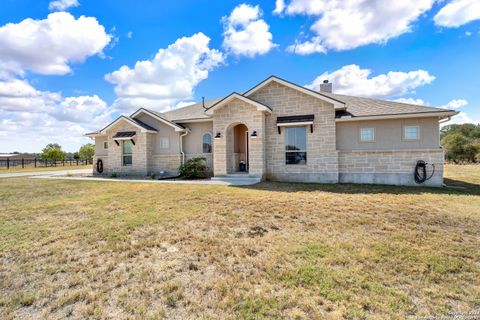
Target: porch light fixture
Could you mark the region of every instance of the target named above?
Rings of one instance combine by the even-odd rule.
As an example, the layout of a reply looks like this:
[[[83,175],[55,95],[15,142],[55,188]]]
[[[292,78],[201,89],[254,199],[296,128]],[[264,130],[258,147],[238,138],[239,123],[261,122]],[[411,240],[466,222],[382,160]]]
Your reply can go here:
[[[257,138],[258,136],[256,131],[254,131],[251,133],[251,137],[253,138]]]
[[[215,139],[220,139],[221,137],[221,133],[219,132],[217,132],[214,138]]]

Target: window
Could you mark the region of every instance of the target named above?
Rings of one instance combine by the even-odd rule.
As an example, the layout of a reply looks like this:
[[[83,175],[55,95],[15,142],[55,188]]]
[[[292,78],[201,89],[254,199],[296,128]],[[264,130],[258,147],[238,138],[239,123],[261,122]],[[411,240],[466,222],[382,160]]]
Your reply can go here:
[[[404,139],[407,140],[418,140],[420,136],[420,128],[417,126],[405,126],[404,129]]]
[[[360,141],[363,142],[373,142],[375,139],[375,132],[374,128],[360,128]]]
[[[202,147],[203,149],[203,153],[212,153],[212,137],[210,133],[205,133],[203,136],[202,140],[203,144]]]
[[[132,142],[129,140],[126,140],[122,141],[122,162],[123,166],[131,166],[132,164]]]
[[[306,164],[307,159],[306,144],[306,127],[290,127],[285,129],[285,140],[286,162],[287,165],[302,164]]]
[[[108,142],[106,141],[103,143],[103,147],[104,149],[108,149]]]
[[[159,144],[161,149],[165,149],[169,148],[169,141],[168,137],[160,137]]]

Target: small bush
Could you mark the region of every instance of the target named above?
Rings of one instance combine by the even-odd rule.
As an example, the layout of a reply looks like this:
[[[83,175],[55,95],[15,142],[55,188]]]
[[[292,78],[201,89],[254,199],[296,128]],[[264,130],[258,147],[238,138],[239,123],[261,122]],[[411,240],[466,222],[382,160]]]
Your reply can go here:
[[[198,179],[205,178],[207,169],[208,169],[206,165],[206,158],[202,157],[195,157],[197,158],[192,158],[186,161],[186,163],[179,168],[179,172],[180,174],[183,178],[192,179]]]
[[[152,180],[154,180],[156,177],[156,173],[155,172],[151,172],[150,175],[149,175]]]
[[[116,172],[112,172],[111,177],[111,178],[115,178],[119,176],[118,175]]]

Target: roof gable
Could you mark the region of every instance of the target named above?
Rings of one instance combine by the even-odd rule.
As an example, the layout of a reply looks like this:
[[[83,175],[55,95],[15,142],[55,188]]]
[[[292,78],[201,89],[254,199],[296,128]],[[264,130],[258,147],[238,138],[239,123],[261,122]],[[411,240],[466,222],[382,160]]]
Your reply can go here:
[[[134,113],[129,117],[133,118],[137,118],[140,114],[145,114],[163,123],[172,127],[176,132],[180,132],[185,131],[185,128],[175,123],[164,118],[162,114],[161,113],[146,109],[142,108],[140,108]]]
[[[234,92],[232,93],[216,103],[206,110],[204,111],[208,115],[212,115],[214,111],[220,109],[231,101],[235,99],[238,99],[244,102],[252,105],[256,107],[258,111],[263,111],[268,113],[272,112],[271,108],[263,104],[244,96],[239,94],[239,93]]]
[[[100,134],[105,134],[107,130],[114,126],[121,121],[125,121],[134,126],[138,127],[141,131],[142,132],[148,132],[153,133],[157,132],[157,130],[138,120],[130,118],[124,116],[120,116],[115,120],[105,127],[98,132]]]
[[[272,82],[275,82],[285,86],[313,97],[324,101],[333,104],[335,109],[345,109],[345,104],[343,101],[327,96],[322,93],[312,90],[280,78],[274,76],[270,76],[270,77],[261,82],[249,90],[242,95],[246,97],[250,96],[262,88],[266,86]]]

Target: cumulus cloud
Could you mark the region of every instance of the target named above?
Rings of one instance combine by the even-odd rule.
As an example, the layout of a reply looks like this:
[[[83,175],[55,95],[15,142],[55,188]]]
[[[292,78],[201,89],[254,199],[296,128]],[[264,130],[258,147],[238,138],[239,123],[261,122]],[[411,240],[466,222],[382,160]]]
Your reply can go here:
[[[262,55],[267,53],[277,45],[272,42],[273,35],[269,30],[269,25],[261,18],[262,14],[261,10],[259,6],[253,6],[246,4],[241,4],[234,8],[230,15],[222,18],[224,29],[224,37],[223,46],[227,51],[239,56],[253,57],[257,55]]]
[[[432,82],[436,78],[426,71],[421,69],[413,71],[405,72],[390,71],[390,72],[371,77],[372,71],[368,69],[362,69],[357,65],[347,65],[333,72],[326,72],[317,77],[312,83],[306,86],[314,90],[318,90],[322,82],[326,79],[333,83],[333,89],[334,93],[353,95],[368,97],[380,97],[399,96],[411,92],[416,88]]]
[[[452,100],[446,104],[440,107],[446,109],[451,109],[456,110],[468,105],[468,101],[467,101],[463,99],[456,99]]]
[[[91,96],[64,97],[59,93],[38,90],[25,80],[12,79],[0,81],[0,136],[7,136],[11,138],[2,141],[2,148],[6,151],[12,151],[19,150],[19,145],[23,151],[38,151],[46,144],[50,142],[59,142],[72,151],[88,141],[82,134],[101,128],[113,119],[113,112],[102,99],[95,95]]]
[[[476,0],[453,0],[444,6],[434,17],[434,21],[436,25],[444,27],[458,27],[462,25],[466,24],[472,21],[480,19],[480,1]]]
[[[151,107],[161,111],[173,105],[179,101],[191,98],[195,87],[203,80],[207,78],[210,71],[224,62],[224,57],[220,51],[208,47],[210,39],[202,33],[198,33],[190,37],[183,37],[164,49],[160,49],[152,60],[137,61],[133,69],[125,65],[119,69],[105,76],[106,80],[116,85],[114,91],[118,97],[113,105],[116,109],[131,111],[140,107]]]
[[[413,23],[424,13],[431,8],[434,0],[409,0],[397,1],[369,0],[334,1],[324,0],[292,0],[288,3],[278,0],[274,12],[276,14],[313,16],[315,20],[310,29],[315,34],[310,39],[299,41],[287,48],[288,51],[303,55],[330,50],[347,50],[374,43],[384,43],[391,39],[410,31]]]
[[[94,17],[88,17],[82,16],[77,19],[67,12],[55,12],[48,15],[46,19],[40,20],[26,19],[18,23],[9,23],[0,27],[0,76],[4,77],[15,75],[22,75],[28,70],[36,73],[50,75],[63,75],[71,72],[70,63],[82,62],[89,56],[102,55],[104,47],[110,42],[111,37]]]
[[[69,8],[79,6],[79,4],[78,0],[56,0],[50,2],[48,8],[52,11],[63,11]]]

